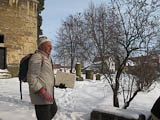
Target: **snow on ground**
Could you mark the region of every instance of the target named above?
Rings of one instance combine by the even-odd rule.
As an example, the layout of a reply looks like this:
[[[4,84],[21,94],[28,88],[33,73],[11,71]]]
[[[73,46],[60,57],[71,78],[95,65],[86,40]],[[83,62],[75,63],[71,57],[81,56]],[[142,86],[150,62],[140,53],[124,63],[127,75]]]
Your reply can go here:
[[[103,80],[99,81],[91,80],[86,80],[84,81],[76,81],[73,89],[63,89],[55,88],[55,98],[59,108],[57,113],[54,119],[52,120],[89,120],[91,111],[97,107],[98,106],[102,106],[112,105],[112,92],[110,88],[110,87],[105,85]],[[19,83],[18,78],[13,78],[11,79],[0,79],[0,120],[36,120],[34,109],[34,107],[30,102],[28,90],[28,85],[27,83],[23,83],[23,98],[22,102],[20,99],[19,88]],[[160,94],[160,87],[158,83],[156,86],[151,92],[147,93],[139,93],[135,99],[130,106],[129,109],[144,113],[147,116],[149,116],[151,107]]]

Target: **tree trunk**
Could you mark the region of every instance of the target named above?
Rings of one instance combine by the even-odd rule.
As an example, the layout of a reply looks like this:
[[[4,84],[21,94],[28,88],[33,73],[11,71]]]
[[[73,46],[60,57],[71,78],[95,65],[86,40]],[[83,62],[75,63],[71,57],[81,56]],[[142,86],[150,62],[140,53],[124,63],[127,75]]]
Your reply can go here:
[[[127,107],[129,107],[131,101],[135,98],[139,91],[140,93],[141,89],[137,89],[134,93],[132,97],[130,97],[130,99],[124,104],[123,109],[127,109]]]
[[[71,68],[70,73],[73,73],[73,60],[71,58]]]
[[[115,107],[119,107],[118,92],[115,90],[114,89],[113,96],[113,106]]]
[[[115,86],[113,90],[113,103],[114,107],[119,107],[118,93],[119,87],[119,79],[122,72],[125,66],[129,56],[131,52],[127,52],[127,56],[126,57],[122,63],[122,65],[121,63],[117,71],[116,77],[115,80],[116,78],[115,82]]]

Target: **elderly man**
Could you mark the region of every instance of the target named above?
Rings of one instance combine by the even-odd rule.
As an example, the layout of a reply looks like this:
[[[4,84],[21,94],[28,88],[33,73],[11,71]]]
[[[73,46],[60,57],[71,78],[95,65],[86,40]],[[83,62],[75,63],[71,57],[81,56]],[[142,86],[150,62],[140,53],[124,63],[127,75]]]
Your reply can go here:
[[[54,97],[54,79],[53,67],[50,55],[51,53],[52,48],[52,44],[50,40],[47,39],[47,37],[41,37],[38,42],[38,50],[33,54],[31,58],[30,58],[28,71],[27,76],[27,80],[28,80],[30,96],[32,104],[36,105],[35,106],[35,110],[37,118],[37,120],[50,120],[53,118],[57,111],[57,108]]]

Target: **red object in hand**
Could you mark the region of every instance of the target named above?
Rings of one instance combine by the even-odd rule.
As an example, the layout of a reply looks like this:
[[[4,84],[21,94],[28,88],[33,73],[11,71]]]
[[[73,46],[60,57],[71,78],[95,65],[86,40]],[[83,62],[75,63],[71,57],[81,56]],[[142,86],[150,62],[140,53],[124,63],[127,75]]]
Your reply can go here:
[[[52,96],[46,91],[44,90],[46,89],[42,88],[40,89],[40,93],[44,96],[45,100],[49,101],[50,102],[54,101],[53,100]]]

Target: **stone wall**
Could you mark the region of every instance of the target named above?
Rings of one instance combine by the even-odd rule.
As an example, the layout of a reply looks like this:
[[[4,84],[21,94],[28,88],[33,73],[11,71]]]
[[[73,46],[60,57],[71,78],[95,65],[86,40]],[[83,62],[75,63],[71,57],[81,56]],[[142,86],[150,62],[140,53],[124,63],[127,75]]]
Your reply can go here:
[[[100,107],[100,106],[96,108],[98,109],[94,109],[91,113],[90,118],[90,120],[145,120],[145,115],[144,115],[141,113],[135,111],[135,110],[133,111],[131,110],[118,108],[109,106],[102,106]]]
[[[14,74],[14,77],[17,74],[18,70],[17,70],[19,65],[20,59],[24,56],[29,53],[34,52],[37,46],[37,3],[38,5],[37,0],[0,0],[0,34],[3,35],[4,35],[4,45],[7,49],[7,66],[10,71]]]

